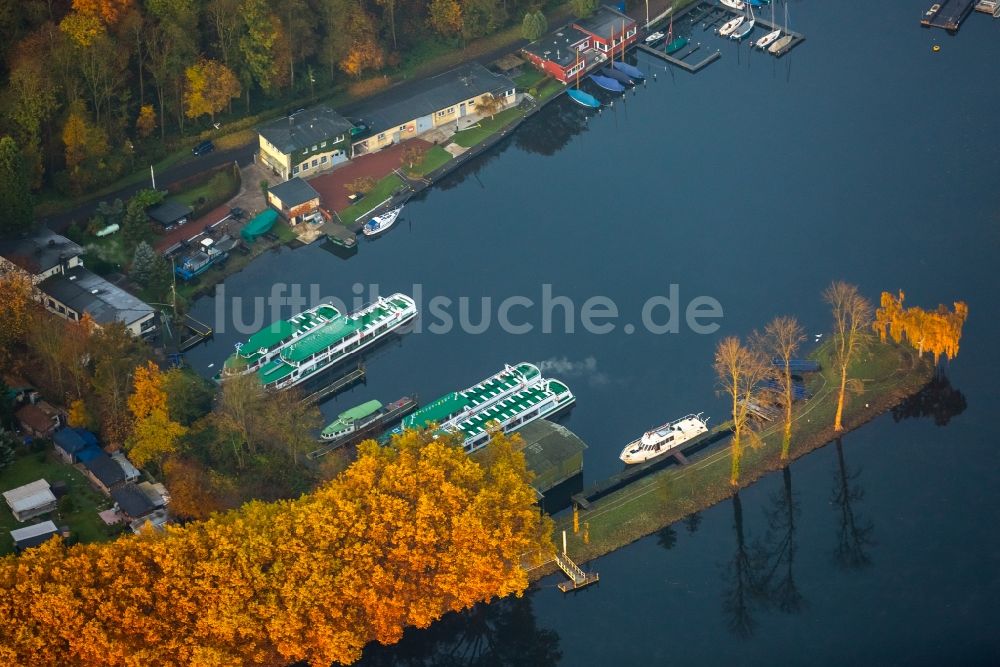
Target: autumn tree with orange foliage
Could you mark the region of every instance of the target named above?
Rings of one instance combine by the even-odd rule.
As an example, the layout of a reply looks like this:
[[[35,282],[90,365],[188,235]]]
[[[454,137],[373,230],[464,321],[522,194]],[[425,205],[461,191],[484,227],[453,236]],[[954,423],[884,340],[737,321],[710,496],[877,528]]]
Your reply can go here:
[[[58,539],[0,562],[0,664],[203,665],[280,665],[302,660],[317,666],[356,661],[368,641],[396,642],[406,626],[425,627],[442,615],[502,596],[522,594],[528,584],[525,554],[552,554],[551,522],[538,511],[524,461],[506,436],[496,435],[488,467],[468,459],[455,437],[436,439],[427,432],[407,432],[383,449],[371,440],[360,445],[358,459],[334,481],[299,499],[269,503],[254,502],[204,521],[107,543],[65,547]]]
[[[953,304],[954,310],[950,311],[941,303],[936,311],[926,311],[919,307],[903,308],[905,294],[901,289],[896,297],[886,291],[881,294],[880,308],[876,310],[873,327],[884,343],[889,336],[897,343],[901,343],[904,338],[918,350],[918,357],[926,350],[932,353],[936,365],[942,356],[949,360],[957,356],[963,327],[968,315],[968,307],[965,302],[959,301]]]

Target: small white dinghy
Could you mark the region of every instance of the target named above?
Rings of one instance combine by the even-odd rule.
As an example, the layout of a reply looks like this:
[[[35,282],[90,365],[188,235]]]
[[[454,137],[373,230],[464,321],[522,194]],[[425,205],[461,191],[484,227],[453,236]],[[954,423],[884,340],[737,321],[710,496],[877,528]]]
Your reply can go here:
[[[781,29],[776,29],[757,40],[755,47],[759,49],[765,49],[781,36]]]
[[[402,209],[402,205],[384,213],[374,217],[364,224],[362,231],[365,236],[374,236],[387,230],[394,224]]]
[[[721,36],[727,36],[733,33],[745,20],[745,16],[738,16],[727,22],[719,28],[718,33]]]

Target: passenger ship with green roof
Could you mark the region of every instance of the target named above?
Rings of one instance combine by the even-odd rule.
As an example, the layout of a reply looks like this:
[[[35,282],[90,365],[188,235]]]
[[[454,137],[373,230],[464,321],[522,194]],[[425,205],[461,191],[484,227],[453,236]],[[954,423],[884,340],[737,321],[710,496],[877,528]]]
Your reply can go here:
[[[576,398],[565,384],[557,380],[544,378],[537,366],[525,361],[513,366],[507,365],[503,370],[467,389],[445,395],[404,418],[401,425],[391,432],[399,433],[406,428],[421,428],[435,422],[441,431],[460,432],[464,435],[464,448],[467,453],[484,447],[490,439],[490,424],[495,421],[506,434],[512,432],[530,422],[553,414],[572,404]]]
[[[412,298],[399,292],[387,297],[383,297],[349,315],[343,315],[331,304],[324,303],[284,320],[280,320],[257,332],[245,343],[237,344],[236,352],[227,359],[221,377],[256,372],[265,388],[284,389],[299,384],[328,368],[345,360],[413,320],[418,312]]]

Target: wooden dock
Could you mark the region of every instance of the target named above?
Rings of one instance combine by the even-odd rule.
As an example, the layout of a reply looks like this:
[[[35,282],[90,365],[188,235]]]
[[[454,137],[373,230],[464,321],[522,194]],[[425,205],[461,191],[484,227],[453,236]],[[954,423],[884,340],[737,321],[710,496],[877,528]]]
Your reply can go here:
[[[636,48],[650,55],[663,60],[690,73],[696,73],[722,56],[720,51],[716,50],[700,61],[693,64],[687,62],[672,55],[668,55],[664,51],[650,47],[644,44],[639,44]],[[696,50],[701,45],[699,44],[682,55],[685,58]]]
[[[313,404],[335,394],[353,384],[365,378],[366,371],[363,365],[359,364],[356,368],[319,389],[305,396],[300,402],[304,404]]]
[[[728,422],[714,427],[707,432],[687,442],[681,449],[674,453],[662,455],[640,464],[630,465],[621,472],[592,484],[581,492],[572,496],[573,502],[582,509],[589,509],[592,502],[675,462],[681,465],[688,465],[689,461],[683,453],[701,449],[731,435],[731,424]]]
[[[196,346],[202,342],[211,338],[214,333],[211,327],[185,313],[184,320],[179,327],[178,336],[177,348],[179,352],[185,352]]]
[[[704,0],[693,4],[674,17],[674,33],[681,32],[686,24],[693,31],[696,25],[701,25],[703,31],[717,31],[718,27],[733,18],[742,15],[740,11],[721,5],[711,3]],[[771,55],[780,58],[805,40],[805,36],[793,30],[786,30],[784,26],[777,22],[773,22],[763,16],[755,14],[755,30],[744,40],[752,44],[754,32],[761,32],[765,34],[779,28],[783,35],[787,35],[793,38],[783,49]],[[658,51],[655,55],[689,71],[696,71],[677,62],[678,58],[671,59],[664,53]],[[719,57],[718,52],[713,59],[707,62],[703,61],[694,67],[700,69],[715,59]],[[680,52],[684,59],[697,48],[687,53]],[[764,31],[757,31],[758,25]]]
[[[585,572],[564,553],[556,553],[555,560],[560,569],[566,574],[569,580],[558,584],[558,588],[565,593],[582,588],[599,581],[599,574],[595,572]]]
[[[921,25],[928,28],[933,27],[941,28],[953,33],[957,31],[964,20],[968,17],[976,3],[976,0],[943,0],[932,5],[924,14],[920,21]]]

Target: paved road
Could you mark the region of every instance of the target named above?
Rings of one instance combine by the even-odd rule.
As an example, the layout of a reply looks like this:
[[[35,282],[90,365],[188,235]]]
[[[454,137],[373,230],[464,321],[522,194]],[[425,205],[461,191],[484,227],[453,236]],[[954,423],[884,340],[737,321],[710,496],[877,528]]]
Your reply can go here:
[[[156,175],[158,188],[163,189],[176,182],[235,160],[243,167],[251,163],[256,149],[256,143],[245,147],[226,151],[216,151],[206,156],[189,158]],[[63,231],[74,221],[84,222],[93,215],[100,200],[109,201],[119,198],[125,201],[141,189],[148,187],[148,182],[126,187],[99,199],[84,203],[68,211],[43,218],[41,222],[55,231]],[[383,96],[397,98],[418,90],[423,81],[422,77],[399,82],[371,98],[354,101],[342,107],[341,113],[350,116],[356,110]],[[519,40],[516,42],[480,55],[471,59],[482,63],[487,64],[526,45],[528,40]],[[650,0],[649,5],[650,16],[656,16],[668,6],[672,0]],[[641,9],[637,7],[628,13],[641,22],[645,15],[645,4]],[[428,77],[451,69],[454,65],[446,64],[427,73]],[[557,17],[550,17],[553,22],[560,23]]]
[[[215,151],[205,156],[185,158],[182,162],[156,175],[158,189],[165,189],[171,184],[207,170],[235,161],[244,166],[252,162],[256,146],[252,144],[245,147],[224,151]],[[82,223],[93,216],[99,201],[112,201],[117,198],[126,200],[142,189],[150,187],[149,180],[129,186],[94,200],[83,203],[67,211],[42,218],[41,222],[54,231],[61,232],[75,221]]]

